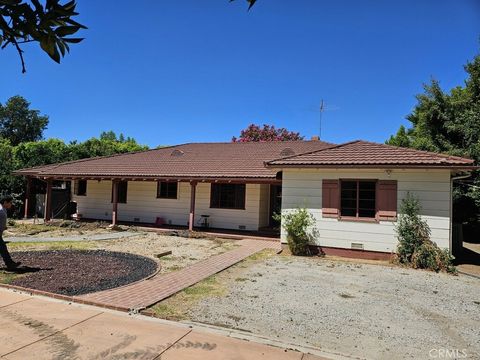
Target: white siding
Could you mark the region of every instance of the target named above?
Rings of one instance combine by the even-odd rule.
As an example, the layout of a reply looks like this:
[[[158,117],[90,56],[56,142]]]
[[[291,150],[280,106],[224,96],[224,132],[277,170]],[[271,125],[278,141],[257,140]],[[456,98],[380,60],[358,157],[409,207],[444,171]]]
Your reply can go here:
[[[210,215],[209,221],[211,227],[227,229],[246,230],[258,231],[259,223],[260,184],[246,184],[246,191],[245,210],[227,209],[218,209],[210,208],[210,193],[211,185],[208,183],[200,183],[197,185],[196,200],[196,211],[195,215],[196,223],[198,225],[202,215]]]
[[[259,227],[266,227],[270,225],[269,223],[270,207],[270,185],[260,185],[259,214]]]
[[[157,182],[128,181],[127,204],[118,204],[118,221],[136,221],[146,223],[155,223],[157,217],[162,217],[167,224],[187,226],[189,215],[191,189],[189,183],[183,182],[179,183],[177,199],[156,199]],[[246,185],[246,210],[216,209],[210,209],[210,183],[198,183],[196,191],[196,202],[195,225],[201,225],[201,215],[210,215],[209,221],[211,227],[230,229],[258,230],[260,218],[260,188],[267,185],[251,184]],[[111,221],[112,215],[111,192],[111,181],[103,181],[89,180],[87,184],[87,196],[73,196],[73,201],[77,202],[77,212],[87,218]]]
[[[352,242],[364,244],[364,250],[390,252],[396,250],[397,240],[394,228],[395,222],[370,223],[351,221],[346,221],[322,217],[322,179],[359,178],[394,180],[398,180],[398,207],[408,191],[418,197],[422,208],[422,216],[429,224],[432,234],[431,238],[441,247],[449,249],[450,219],[450,172],[446,170],[392,170],[390,178],[384,170],[331,170],[283,169],[283,187],[282,212],[289,211],[298,207],[307,207],[315,218],[318,234],[315,240],[316,245],[329,247],[350,248]],[[285,233],[282,228],[282,241],[285,241]]]

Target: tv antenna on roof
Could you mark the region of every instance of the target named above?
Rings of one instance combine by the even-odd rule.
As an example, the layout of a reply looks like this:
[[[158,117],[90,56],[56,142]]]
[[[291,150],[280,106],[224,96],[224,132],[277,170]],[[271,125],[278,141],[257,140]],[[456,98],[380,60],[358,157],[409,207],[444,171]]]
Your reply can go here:
[[[319,139],[323,138],[322,137],[322,118],[325,107],[324,106],[324,100],[322,99],[320,103],[320,109],[319,107],[320,112],[319,117]]]

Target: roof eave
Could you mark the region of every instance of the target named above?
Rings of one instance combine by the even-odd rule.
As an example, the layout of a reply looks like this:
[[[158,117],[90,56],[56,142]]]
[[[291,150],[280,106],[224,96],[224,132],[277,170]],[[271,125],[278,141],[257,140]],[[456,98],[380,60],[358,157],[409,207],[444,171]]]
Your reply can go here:
[[[373,169],[384,168],[411,169],[441,169],[464,170],[468,171],[480,169],[480,166],[468,165],[439,165],[417,164],[321,164],[323,165],[315,164],[271,164],[267,163],[265,166],[272,169],[293,168],[324,168],[328,169],[337,168],[349,168],[347,169],[358,168]]]
[[[211,176],[186,176],[164,175],[110,175],[88,174],[52,174],[44,173],[30,174],[22,173],[17,175],[32,176],[41,179],[75,180],[79,179],[96,180],[120,180],[145,181],[159,181],[163,180],[187,182],[234,182],[257,183],[275,183],[280,181],[276,179],[276,174],[272,174],[271,176],[264,176],[260,177],[246,176],[241,177],[237,176],[233,177],[225,176],[219,176],[215,177]]]

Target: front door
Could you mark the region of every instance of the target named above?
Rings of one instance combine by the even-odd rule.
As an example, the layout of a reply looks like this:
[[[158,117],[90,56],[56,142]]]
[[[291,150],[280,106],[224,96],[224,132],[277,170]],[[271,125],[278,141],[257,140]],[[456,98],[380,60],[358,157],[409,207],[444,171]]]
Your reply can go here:
[[[280,214],[281,212],[282,196],[282,185],[270,185],[270,212],[269,217],[270,221],[269,223],[270,227],[278,227],[280,226],[280,222],[272,218],[274,214]]]

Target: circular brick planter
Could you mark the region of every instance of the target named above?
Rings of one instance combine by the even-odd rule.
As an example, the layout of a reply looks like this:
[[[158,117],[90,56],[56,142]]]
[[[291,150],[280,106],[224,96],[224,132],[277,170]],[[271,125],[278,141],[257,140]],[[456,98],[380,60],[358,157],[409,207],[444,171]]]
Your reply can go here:
[[[22,287],[71,296],[80,295],[98,291],[110,289],[136,282],[152,275],[157,271],[157,263],[153,260],[142,256],[126,253],[97,250],[61,250],[51,251],[34,251],[18,252],[11,254],[15,261],[21,261],[22,265],[16,272],[23,275],[14,280],[11,284]]]

